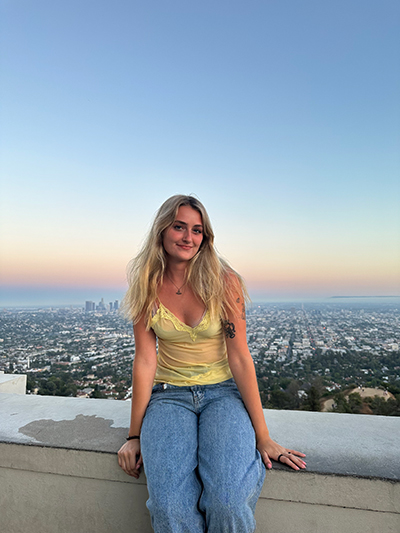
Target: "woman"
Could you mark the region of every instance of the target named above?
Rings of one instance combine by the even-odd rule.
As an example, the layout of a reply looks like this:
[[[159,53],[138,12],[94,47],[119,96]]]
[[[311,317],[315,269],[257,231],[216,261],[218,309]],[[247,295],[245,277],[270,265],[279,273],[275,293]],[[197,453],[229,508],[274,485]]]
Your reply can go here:
[[[304,454],[282,447],[270,438],[263,414],[254,366],[246,341],[245,300],[246,291],[242,279],[216,253],[213,246],[214,237],[209,218],[203,205],[193,196],[176,195],[168,199],[160,208],[141,251],[131,264],[129,289],[125,298],[125,307],[133,321],[136,351],[133,368],[132,412],[128,439],[118,453],[118,462],[127,474],[138,478],[143,462],[146,473],[149,496],[148,504],[155,533],[192,533],[253,532],[255,528],[254,512],[264,479],[266,467],[271,468],[271,459],[277,460],[297,470],[305,468]]]

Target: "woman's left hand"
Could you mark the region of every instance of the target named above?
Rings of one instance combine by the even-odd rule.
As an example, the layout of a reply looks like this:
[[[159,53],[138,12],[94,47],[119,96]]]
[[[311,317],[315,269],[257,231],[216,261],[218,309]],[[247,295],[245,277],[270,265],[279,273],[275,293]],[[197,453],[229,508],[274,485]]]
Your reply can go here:
[[[306,469],[306,464],[302,457],[305,457],[305,454],[295,450],[285,448],[268,437],[264,439],[257,441],[257,448],[261,455],[263,462],[268,469],[272,469],[271,459],[286,465],[295,470]]]

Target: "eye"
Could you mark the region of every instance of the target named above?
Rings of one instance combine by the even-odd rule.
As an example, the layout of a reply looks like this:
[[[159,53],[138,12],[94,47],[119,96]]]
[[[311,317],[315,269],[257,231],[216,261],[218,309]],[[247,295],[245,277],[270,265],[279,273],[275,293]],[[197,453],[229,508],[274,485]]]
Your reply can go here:
[[[194,231],[193,229],[194,233],[198,234],[202,234],[203,233],[201,229],[194,229]]]
[[[180,231],[178,230],[182,230],[182,226],[178,224],[175,224],[173,227],[174,229]]]

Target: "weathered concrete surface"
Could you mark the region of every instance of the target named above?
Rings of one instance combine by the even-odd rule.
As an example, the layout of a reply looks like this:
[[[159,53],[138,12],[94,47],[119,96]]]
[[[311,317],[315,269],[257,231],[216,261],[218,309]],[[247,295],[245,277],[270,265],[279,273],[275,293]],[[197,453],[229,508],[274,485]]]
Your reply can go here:
[[[151,533],[150,519],[145,503],[147,496],[146,481],[143,474],[138,481],[129,477],[118,466],[115,454],[57,448],[0,443],[0,493],[2,530],[17,533],[36,531],[43,533],[72,533],[83,530],[87,533],[108,533],[112,531],[124,533]],[[257,533],[378,533],[397,533],[400,529],[400,482],[350,476],[323,475],[306,472],[298,473],[276,469],[268,473],[256,511]]]
[[[307,454],[307,469],[312,472],[364,476],[372,476],[389,479],[400,480],[399,444],[400,440],[400,417],[392,417],[330,413],[287,411],[265,410],[265,414],[271,434],[280,443],[290,448],[299,449]]]
[[[289,411],[265,410],[265,415],[272,437],[286,447],[302,451],[307,454],[307,468],[309,472],[352,475],[400,480],[399,446],[400,438],[400,418],[394,417]],[[130,402],[94,399],[84,399],[41,396],[0,394],[0,442],[28,444],[115,453],[124,441],[128,428],[130,413]],[[284,466],[275,464],[274,468],[286,470]]]
[[[130,402],[0,394],[0,481],[1,529],[13,533],[36,531],[43,533],[73,533],[83,530],[87,533],[152,533],[150,519],[145,504],[147,497],[146,480],[144,474],[138,480],[128,477],[118,466],[116,452],[125,439],[130,412]],[[307,451],[308,471],[295,472],[275,463],[273,471],[268,472],[256,511],[257,533],[393,533],[400,531],[400,487],[397,454],[399,438],[399,420],[394,418],[283,411],[265,411],[271,433],[276,439],[289,447]]]
[[[400,529],[400,515],[386,513],[370,512],[346,507],[340,508],[327,505],[306,505],[302,503],[260,499],[256,510],[257,526],[256,533],[398,533]]]
[[[86,533],[151,533],[150,518],[145,503],[148,496],[144,476],[139,482],[128,476],[119,468],[114,454],[90,452],[24,445],[12,445],[2,443],[0,447],[0,497],[1,507],[0,530],[9,533],[24,533],[35,531],[42,533],[76,533],[82,531]]]
[[[26,389],[27,377],[26,375],[22,375],[8,374],[0,373],[0,393],[24,394],[26,393]]]
[[[27,395],[23,397],[4,394],[0,394],[0,442],[11,442],[25,444],[31,444],[115,453],[123,443],[127,434],[127,428],[130,418],[130,402],[120,402],[112,400],[67,398],[61,397]]]

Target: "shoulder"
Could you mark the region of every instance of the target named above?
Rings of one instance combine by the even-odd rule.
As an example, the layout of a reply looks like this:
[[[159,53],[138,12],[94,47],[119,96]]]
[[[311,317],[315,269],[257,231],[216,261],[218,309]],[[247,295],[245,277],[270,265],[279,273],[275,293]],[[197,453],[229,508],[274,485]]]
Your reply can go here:
[[[230,291],[237,291],[242,292],[242,282],[241,278],[238,273],[233,270],[230,266],[226,266],[223,270],[223,281],[225,288],[225,290]]]
[[[153,339],[155,336],[152,327],[155,321],[155,316],[158,314],[154,315],[150,312],[142,312],[141,316],[137,322],[133,324],[133,328],[135,340],[135,343],[142,339]]]
[[[236,273],[232,268],[231,270],[226,271],[224,281],[225,291],[223,324],[229,328],[230,323],[235,322],[238,320],[245,320],[246,312],[246,300],[249,300],[246,288],[240,275]],[[230,332],[228,328],[225,332],[227,336],[230,336]]]
[[[228,268],[224,273],[223,279],[225,296],[225,305],[232,310],[239,308],[242,309],[242,305],[245,305],[250,299],[243,278],[236,272],[232,268]]]

